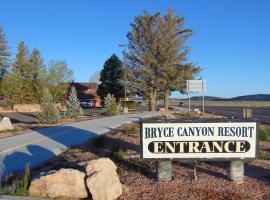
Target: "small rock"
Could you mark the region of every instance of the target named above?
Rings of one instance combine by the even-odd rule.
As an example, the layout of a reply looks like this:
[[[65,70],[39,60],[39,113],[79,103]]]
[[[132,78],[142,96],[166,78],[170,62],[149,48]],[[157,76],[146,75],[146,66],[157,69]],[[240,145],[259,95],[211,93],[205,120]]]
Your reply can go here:
[[[123,184],[122,187],[123,193],[126,194],[130,191],[129,190],[128,186],[127,186]]]
[[[4,118],[0,119],[0,131],[11,130],[13,130],[14,129],[10,120],[8,117],[2,117]]]
[[[198,113],[196,114],[201,114],[202,112],[198,109],[194,109],[194,112]]]
[[[77,170],[71,169],[61,169],[57,171],[52,171],[43,175],[40,177],[32,181],[30,185],[29,192],[31,196],[45,197],[54,198],[64,197],[77,199],[82,198],[87,198],[88,196],[86,189],[85,183],[84,178],[85,180],[85,175],[84,173]]]
[[[106,158],[99,158],[101,159],[94,160],[90,162],[89,163],[86,168],[86,172],[88,176],[86,180],[86,184],[92,196],[92,200],[112,200],[116,199],[121,195],[123,190],[122,185],[119,179],[116,171],[117,167],[116,166],[110,159]]]

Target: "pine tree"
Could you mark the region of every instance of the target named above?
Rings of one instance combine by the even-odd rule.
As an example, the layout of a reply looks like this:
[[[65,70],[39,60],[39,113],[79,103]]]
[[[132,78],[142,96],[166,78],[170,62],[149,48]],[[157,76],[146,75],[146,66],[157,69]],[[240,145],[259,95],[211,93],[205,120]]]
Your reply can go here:
[[[60,119],[60,114],[58,110],[55,106],[55,103],[53,102],[53,98],[48,89],[46,87],[43,91],[43,93],[41,105],[42,113],[41,111],[38,115],[38,122],[41,123],[55,123],[59,121]]]
[[[6,37],[2,28],[1,26],[0,28],[0,81],[1,81],[5,73],[7,73],[8,68],[10,65],[10,59],[11,53],[9,47],[8,48]]]
[[[25,103],[30,103],[37,102],[37,100],[35,97],[35,92],[33,88],[33,82],[32,84],[33,79],[32,72],[32,66],[30,60],[30,56],[29,51],[27,47],[24,42],[20,42],[20,43],[18,46],[18,52],[16,55],[15,63],[13,65],[13,69],[11,70],[17,71],[15,72],[20,73],[23,78],[23,97],[22,102]]]
[[[67,103],[67,107],[66,116],[69,118],[78,118],[82,116],[83,115],[83,111],[80,105],[80,103],[77,97],[77,95],[76,90],[74,86],[72,86],[71,89]]]
[[[103,99],[105,98],[108,93],[109,93],[115,96],[116,99],[124,97],[124,93],[123,76],[123,72],[122,63],[120,59],[114,54],[108,59],[107,59],[100,74],[100,80],[101,84],[98,87],[97,94]]]
[[[144,12],[144,15],[136,17],[134,21],[131,25],[132,31],[127,34],[129,45],[128,44],[129,50],[127,56],[130,68],[129,72],[131,73],[129,76],[130,86],[133,86],[137,93],[142,94],[149,99],[149,110],[155,111],[156,107],[156,98],[157,92],[159,85],[158,78],[159,80],[158,73],[159,73],[155,56],[156,49],[157,43],[157,39],[156,35],[158,24],[160,17],[159,13],[153,14],[155,15],[150,15],[146,12]]]
[[[38,49],[34,49],[32,52],[30,59],[31,69],[31,73],[32,87],[34,92],[34,96],[35,100],[39,102],[41,101],[42,93],[44,87],[47,87],[46,79],[47,74],[43,59],[42,58],[40,51]]]
[[[110,116],[116,115],[118,112],[118,110],[115,97],[112,95],[108,93],[104,100],[105,100],[105,110],[104,110],[107,115]]]
[[[157,34],[157,47],[155,53],[155,57],[157,61],[157,65],[159,70],[159,81],[160,91],[164,92],[164,106],[166,111],[168,111],[169,96],[170,92],[175,91],[182,91],[182,90],[186,83],[186,80],[191,78],[200,71],[200,67],[191,62],[187,62],[188,58],[187,57],[190,51],[190,47],[186,45],[187,40],[192,36],[192,30],[185,28],[184,23],[184,18],[179,16],[175,16],[172,10],[168,10],[167,14],[162,18],[160,18],[159,23]]]

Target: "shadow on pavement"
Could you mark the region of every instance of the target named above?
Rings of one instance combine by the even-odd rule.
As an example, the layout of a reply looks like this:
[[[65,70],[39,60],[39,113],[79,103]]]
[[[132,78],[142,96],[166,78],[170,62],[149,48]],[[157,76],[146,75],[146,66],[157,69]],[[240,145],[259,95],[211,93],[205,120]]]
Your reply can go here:
[[[16,151],[10,154],[0,155],[0,177],[4,177],[13,173],[19,174],[24,170],[27,164],[29,164],[30,168],[33,168],[52,158],[66,149],[80,144],[85,142],[97,136],[97,134],[92,132],[70,126],[57,126],[44,129],[37,130],[36,133],[46,137],[33,138],[32,144],[26,143],[26,146],[20,151]]]

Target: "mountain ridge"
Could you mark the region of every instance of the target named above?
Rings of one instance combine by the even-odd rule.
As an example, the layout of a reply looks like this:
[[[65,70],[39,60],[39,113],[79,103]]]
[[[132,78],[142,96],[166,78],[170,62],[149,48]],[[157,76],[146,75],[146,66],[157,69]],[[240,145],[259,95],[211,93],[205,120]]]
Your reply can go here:
[[[254,94],[250,95],[247,95],[239,96],[231,98],[226,98],[211,96],[205,96],[205,101],[270,101],[270,94]],[[189,98],[192,100],[202,100],[202,96],[196,96]],[[184,98],[186,99],[180,99],[183,100],[188,100],[188,98]]]

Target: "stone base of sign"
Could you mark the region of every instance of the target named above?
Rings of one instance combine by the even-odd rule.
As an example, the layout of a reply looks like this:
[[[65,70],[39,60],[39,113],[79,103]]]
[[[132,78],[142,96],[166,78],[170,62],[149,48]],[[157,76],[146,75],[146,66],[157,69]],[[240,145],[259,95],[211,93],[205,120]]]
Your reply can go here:
[[[237,184],[240,184],[244,182],[244,162],[240,160],[235,160],[237,161],[232,161],[230,162],[228,178]]]
[[[158,181],[166,182],[171,181],[172,177],[171,169],[172,163],[172,161],[171,160],[159,160],[158,162],[157,160],[156,172],[156,176]]]
[[[128,113],[128,108],[126,107],[123,108],[123,113],[126,114]]]

